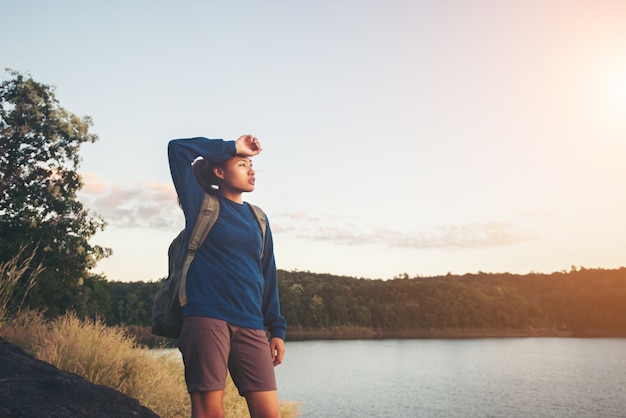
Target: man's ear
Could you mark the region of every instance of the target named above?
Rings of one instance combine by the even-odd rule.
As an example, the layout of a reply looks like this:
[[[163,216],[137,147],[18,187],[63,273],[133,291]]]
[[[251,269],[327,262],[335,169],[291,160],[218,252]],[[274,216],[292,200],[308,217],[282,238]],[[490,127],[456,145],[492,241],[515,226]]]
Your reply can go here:
[[[224,171],[222,167],[216,166],[213,168],[214,175],[218,178],[223,180],[224,178]]]

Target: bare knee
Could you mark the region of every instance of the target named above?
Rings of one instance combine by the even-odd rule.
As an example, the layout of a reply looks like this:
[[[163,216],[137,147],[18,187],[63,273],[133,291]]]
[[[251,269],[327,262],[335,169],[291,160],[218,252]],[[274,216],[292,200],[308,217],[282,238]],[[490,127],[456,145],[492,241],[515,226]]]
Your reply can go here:
[[[190,394],[191,398],[192,412],[192,418],[224,418],[224,412],[223,401],[224,391],[211,391],[207,392],[193,392]]]
[[[280,418],[280,409],[277,391],[258,391],[256,392],[247,392],[245,396],[248,406],[250,412],[251,418]]]

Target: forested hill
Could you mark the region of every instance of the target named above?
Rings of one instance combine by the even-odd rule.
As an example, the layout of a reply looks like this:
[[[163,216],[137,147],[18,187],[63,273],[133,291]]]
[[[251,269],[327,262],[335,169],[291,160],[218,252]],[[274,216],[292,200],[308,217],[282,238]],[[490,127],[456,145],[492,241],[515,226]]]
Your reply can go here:
[[[502,330],[541,329],[569,330],[600,335],[621,334],[626,336],[626,268],[616,269],[573,269],[568,272],[518,275],[505,273],[484,273],[411,278],[406,276],[389,280],[376,280],[297,271],[279,271],[279,288],[282,308],[291,332],[339,329],[345,331],[369,329],[376,335],[401,335],[403,331],[466,329],[498,329]],[[149,325],[152,298],[161,282],[136,282],[132,283],[110,282],[111,302],[106,317],[109,323],[125,323],[131,325]]]
[[[479,273],[454,276],[419,278],[404,277],[386,281],[348,278],[299,272],[282,272],[280,284],[282,308],[291,326],[308,328],[342,326],[359,326],[385,330],[396,330],[422,328],[546,328],[598,330],[626,330],[626,267],[617,270],[581,269],[550,274],[532,274],[524,275]]]

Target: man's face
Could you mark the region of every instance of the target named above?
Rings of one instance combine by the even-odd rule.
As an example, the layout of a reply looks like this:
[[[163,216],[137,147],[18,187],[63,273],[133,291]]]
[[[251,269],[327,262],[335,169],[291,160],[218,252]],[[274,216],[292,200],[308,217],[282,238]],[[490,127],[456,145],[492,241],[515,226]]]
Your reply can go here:
[[[222,166],[224,166],[217,175],[223,180],[219,188],[226,189],[231,192],[239,193],[246,192],[251,192],[254,190],[255,182],[255,172],[252,166],[252,160],[248,157],[236,156],[226,161]]]

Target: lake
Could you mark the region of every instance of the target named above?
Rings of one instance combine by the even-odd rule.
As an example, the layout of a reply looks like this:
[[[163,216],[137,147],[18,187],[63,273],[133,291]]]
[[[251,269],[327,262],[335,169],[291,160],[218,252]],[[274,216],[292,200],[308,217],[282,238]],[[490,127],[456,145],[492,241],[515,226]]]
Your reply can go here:
[[[500,339],[351,340],[287,342],[287,351],[284,363],[276,368],[280,399],[301,402],[301,411],[305,417],[548,417],[626,417],[626,339],[524,338]]]

